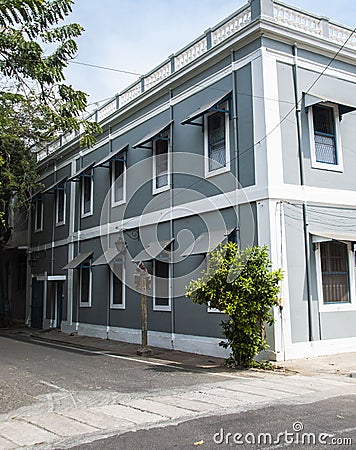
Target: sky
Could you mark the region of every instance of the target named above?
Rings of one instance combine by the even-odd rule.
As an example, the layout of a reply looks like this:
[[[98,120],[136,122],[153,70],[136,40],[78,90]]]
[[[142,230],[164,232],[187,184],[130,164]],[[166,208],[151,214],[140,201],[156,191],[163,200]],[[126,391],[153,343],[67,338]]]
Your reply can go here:
[[[208,28],[212,27],[247,3],[248,0],[82,0],[74,0],[73,12],[69,17],[69,22],[77,22],[86,29],[77,42],[79,47],[75,61],[135,73],[128,74],[81,65],[72,62],[66,70],[67,83],[89,94],[90,109],[94,109],[138,79],[140,74],[145,74],[199,36]],[[284,2],[290,4],[349,26],[353,28],[356,26],[356,0],[288,0]]]

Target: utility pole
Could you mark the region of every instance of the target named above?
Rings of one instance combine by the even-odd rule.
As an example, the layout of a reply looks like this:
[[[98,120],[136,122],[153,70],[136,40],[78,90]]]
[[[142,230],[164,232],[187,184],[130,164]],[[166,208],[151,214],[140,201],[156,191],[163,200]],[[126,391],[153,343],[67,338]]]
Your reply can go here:
[[[137,354],[141,356],[150,356],[152,353],[152,349],[148,347],[147,332],[147,304],[146,295],[147,289],[151,288],[151,277],[148,272],[146,267],[141,261],[137,267],[134,276],[135,287],[141,294],[141,348],[137,349]]]

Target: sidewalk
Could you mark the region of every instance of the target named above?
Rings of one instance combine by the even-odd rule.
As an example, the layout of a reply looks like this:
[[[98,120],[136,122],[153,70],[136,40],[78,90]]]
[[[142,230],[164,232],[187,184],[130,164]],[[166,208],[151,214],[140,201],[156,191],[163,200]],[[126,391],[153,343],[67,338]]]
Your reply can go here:
[[[279,404],[297,405],[311,403],[336,396],[356,394],[356,378],[350,377],[350,373],[356,372],[356,354],[338,355],[284,363],[285,371],[232,370],[224,367],[221,359],[175,351],[154,348],[152,358],[142,358],[136,355],[138,345],[81,336],[70,336],[55,330],[43,331],[23,329],[0,330],[0,334],[31,342],[39,341],[46,345],[67,345],[85,351],[110,355],[119,355],[134,360],[145,359],[145,364],[169,365],[189,371],[206,371],[205,381],[188,386],[163,388],[137,392],[76,390],[48,384],[56,389],[37,397],[37,401],[0,416],[0,450],[27,449],[45,450],[65,448],[132,431],[172,425],[203,417],[232,414]]]
[[[79,335],[71,335],[64,333],[57,329],[47,330],[43,330],[24,328],[13,328],[4,330],[7,335],[30,337],[49,342],[56,342],[70,345],[76,347],[113,353],[122,356],[133,357],[139,359],[148,359],[145,357],[141,357],[136,354],[141,345],[123,342]],[[179,365],[183,365],[188,368],[207,369],[219,369],[230,370],[224,366],[224,359],[204,355],[200,355],[155,347],[151,347],[153,351],[152,356],[149,357],[150,360],[163,360],[166,364]]]
[[[6,334],[11,335],[34,337],[40,340],[58,342],[81,348],[87,348],[93,350],[103,351],[136,358],[140,358],[136,352],[140,345],[117,341],[78,335],[69,335],[56,329],[48,330],[41,330],[25,328],[14,328],[5,330]],[[279,362],[275,364],[279,371],[290,373],[296,373],[305,376],[325,376],[356,377],[356,351],[352,353],[339,354]],[[180,365],[190,368],[203,369],[210,369],[237,372],[224,366],[224,359],[220,358],[154,347],[152,356],[149,359],[163,361],[167,364]]]

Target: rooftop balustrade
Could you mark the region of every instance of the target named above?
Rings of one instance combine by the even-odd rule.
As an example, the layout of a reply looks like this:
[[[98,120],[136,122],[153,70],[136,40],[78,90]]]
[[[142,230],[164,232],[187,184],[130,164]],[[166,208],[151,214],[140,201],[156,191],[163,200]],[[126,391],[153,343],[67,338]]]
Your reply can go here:
[[[149,91],[169,77],[199,58],[211,49],[219,45],[245,28],[253,21],[250,3],[248,4],[198,38],[157,67],[111,99],[89,116],[91,120],[101,122],[140,96]],[[334,23],[327,19],[275,1],[273,5],[273,17],[267,18],[273,22],[308,35],[312,35],[349,48],[356,50],[356,34],[347,40],[353,32],[350,28]],[[79,133],[71,132],[61,136],[56,140],[37,152],[37,161],[43,159],[77,137]]]

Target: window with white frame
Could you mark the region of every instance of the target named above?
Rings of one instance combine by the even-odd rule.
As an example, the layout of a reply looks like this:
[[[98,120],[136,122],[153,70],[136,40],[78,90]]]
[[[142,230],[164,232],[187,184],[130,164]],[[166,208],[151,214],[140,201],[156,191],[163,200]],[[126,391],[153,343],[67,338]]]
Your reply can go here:
[[[35,203],[34,229],[36,232],[44,230],[43,229],[43,210],[44,210],[43,206],[43,202],[42,198],[36,198]]]
[[[205,133],[204,137],[206,164],[206,174],[216,174],[230,169],[229,145],[229,115],[227,112],[219,111],[214,112],[214,111],[205,115],[204,120],[204,127]],[[226,103],[224,103],[224,109],[228,108],[227,107]]]
[[[318,104],[309,109],[309,121],[311,133],[311,141],[310,139],[312,166],[317,168],[340,171],[343,171],[340,133],[339,120],[339,112],[338,105],[330,104],[322,105]]]
[[[344,243],[335,241],[329,241],[325,242],[321,242],[320,245],[321,270],[322,284],[323,302],[324,304],[337,303],[350,303],[349,265],[349,254],[348,245]]]
[[[85,174],[81,176],[81,181],[82,213],[82,217],[85,217],[91,215],[93,211],[93,185],[92,172]]]
[[[65,213],[66,197],[65,186],[63,185],[59,185],[55,190],[56,215],[56,225],[61,225],[65,223]]]
[[[171,307],[170,296],[170,264],[164,261],[154,260],[153,263],[153,273],[154,277],[153,290],[153,309],[159,311],[159,310],[166,311],[170,311]]]
[[[79,268],[79,291],[80,307],[90,307],[92,300],[92,269],[90,260],[88,259],[82,263],[82,264]]]
[[[114,266],[110,272],[110,302],[111,308],[116,309],[125,309],[125,267],[123,262],[114,263]]]
[[[157,193],[169,188],[169,182],[170,184],[169,175],[169,134],[165,133],[162,138],[154,141],[153,152],[153,193]]]
[[[111,169],[112,177],[112,205],[116,206],[125,202],[126,191],[126,176],[125,163],[123,158],[118,159],[120,158],[112,160],[112,171]]]

